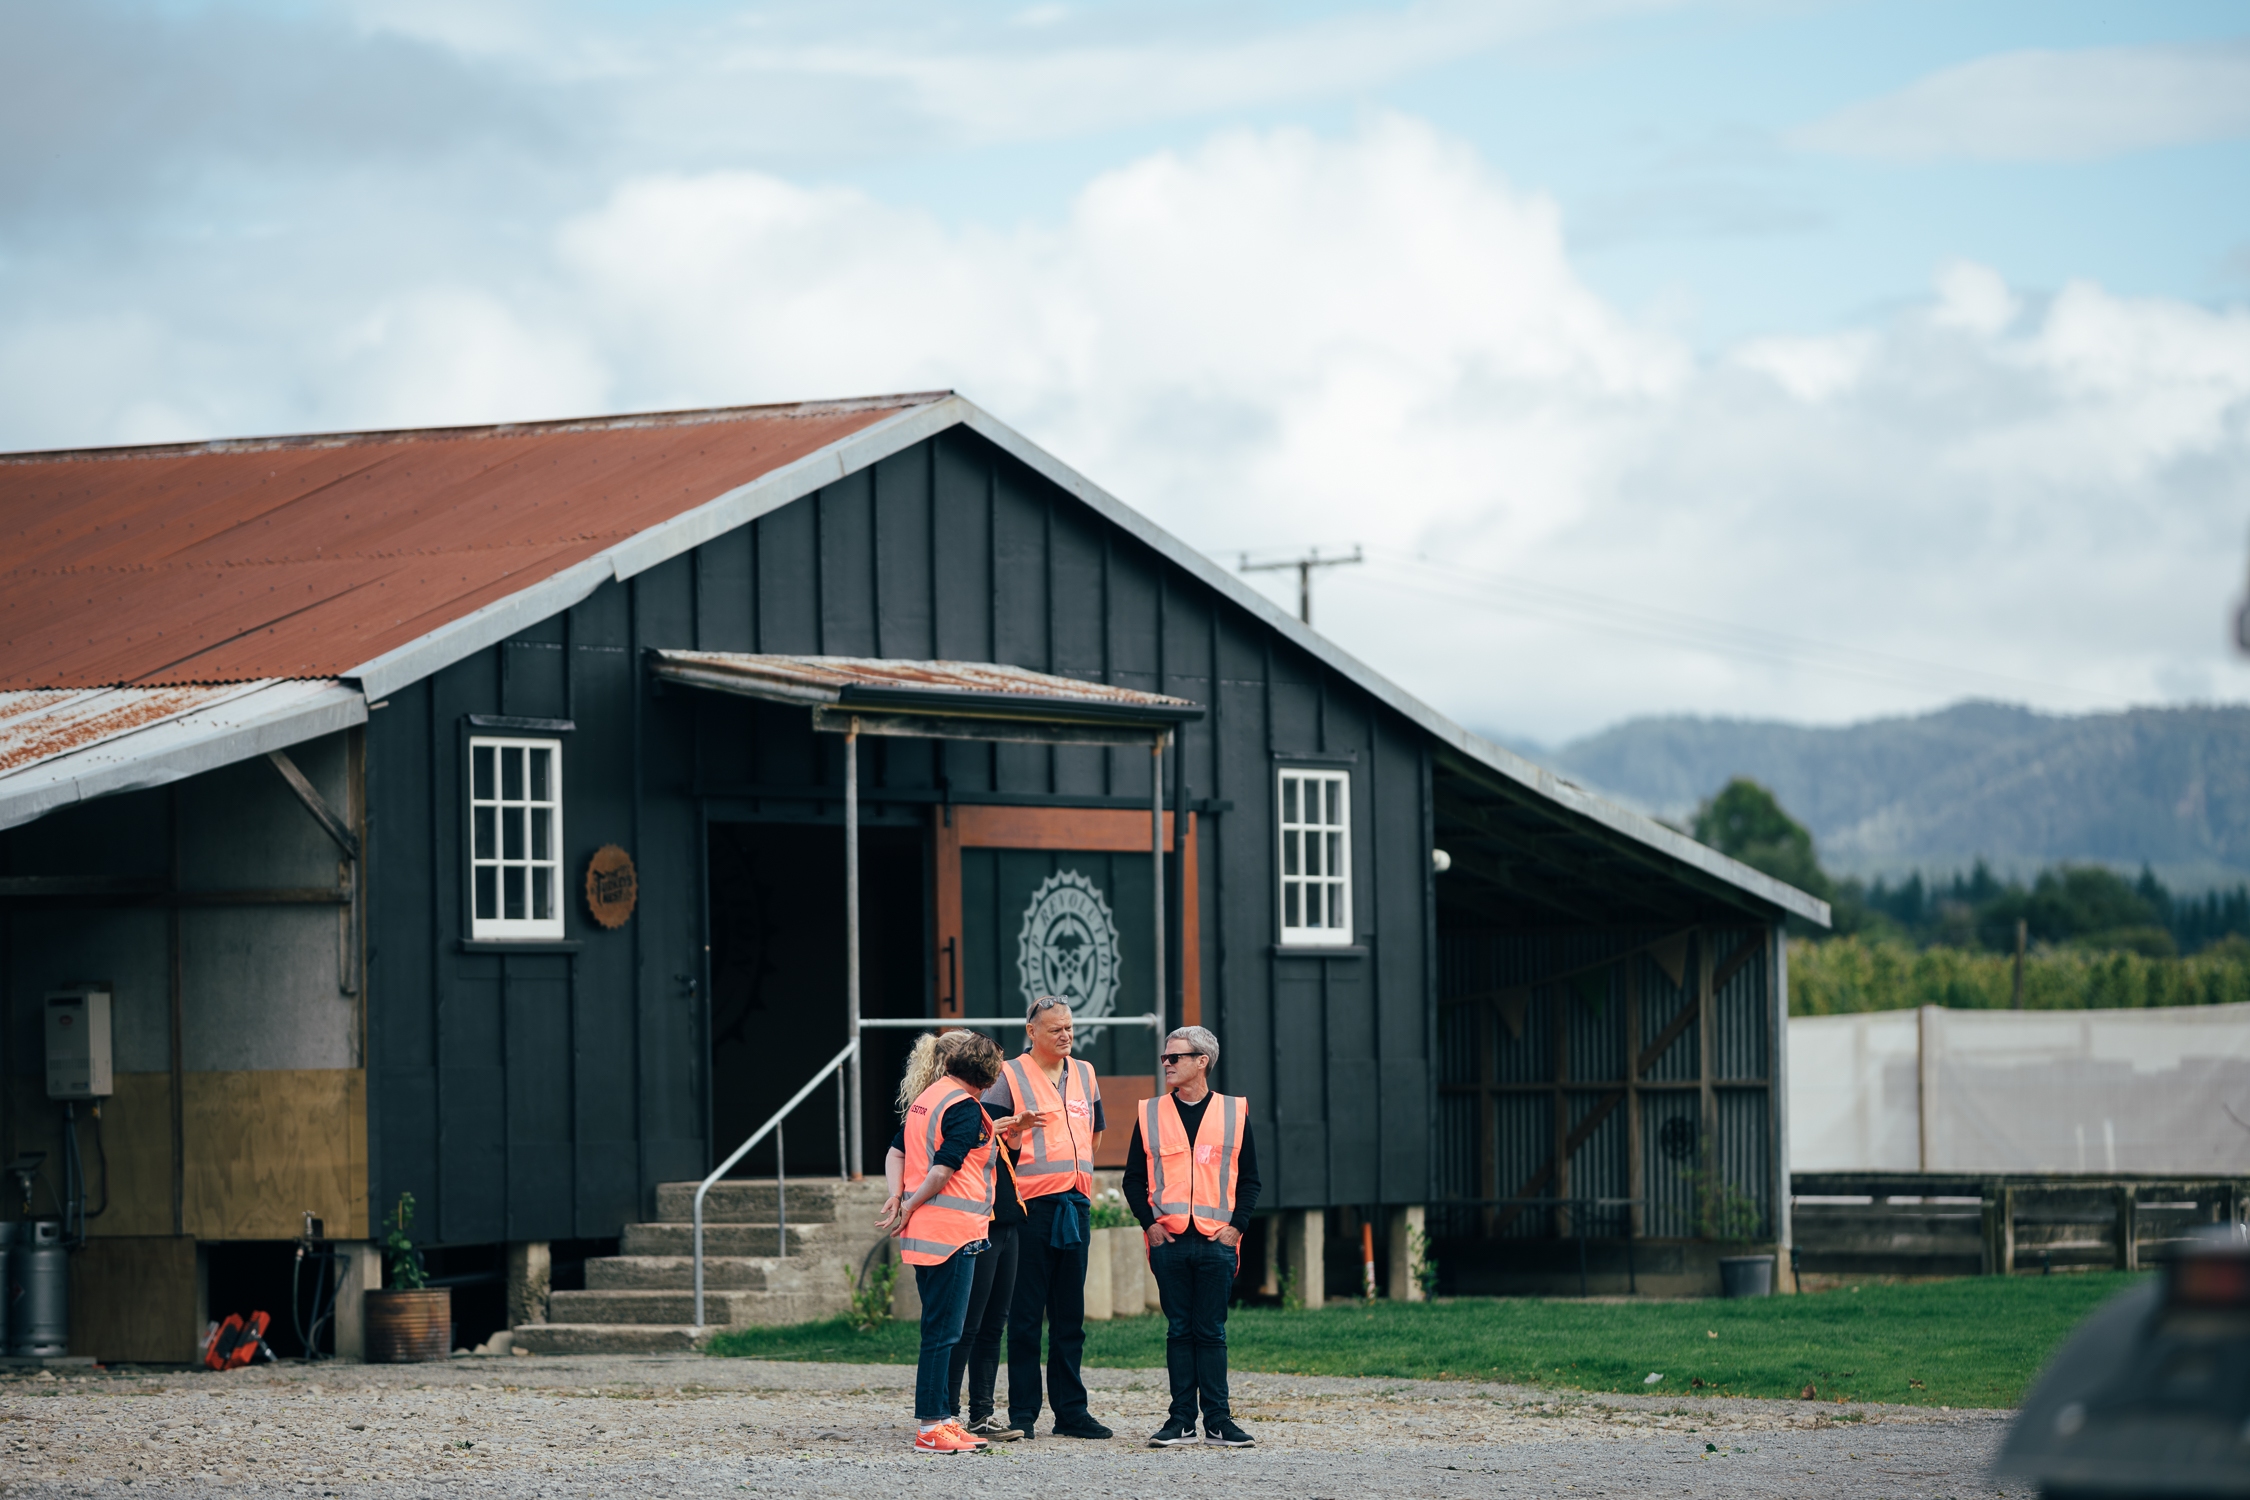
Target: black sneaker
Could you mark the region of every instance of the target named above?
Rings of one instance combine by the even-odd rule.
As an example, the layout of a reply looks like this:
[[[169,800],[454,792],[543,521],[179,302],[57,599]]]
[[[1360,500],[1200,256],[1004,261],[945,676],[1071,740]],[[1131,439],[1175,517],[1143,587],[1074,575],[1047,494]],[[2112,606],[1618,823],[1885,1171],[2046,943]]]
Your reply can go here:
[[[1008,1425],[1007,1421],[996,1413],[991,1413],[967,1426],[966,1430],[973,1436],[985,1439],[989,1442],[1010,1442],[1017,1441],[1029,1435]]]
[[[1199,1442],[1192,1420],[1184,1421],[1176,1417],[1171,1419],[1147,1440],[1149,1447],[1191,1446]]]
[[[1204,1444],[1235,1448],[1253,1446],[1256,1440],[1230,1419],[1222,1419],[1216,1422],[1205,1419],[1203,1440]]]
[[[1051,1431],[1057,1436],[1094,1440],[1105,1440],[1114,1436],[1113,1431],[1087,1415],[1081,1415],[1068,1421],[1058,1420]]]
[[[1020,1439],[1024,1441],[1034,1440],[1037,1436],[1034,1425],[1035,1419],[1019,1421],[1010,1414],[1006,1419],[1006,1425],[1020,1434]]]

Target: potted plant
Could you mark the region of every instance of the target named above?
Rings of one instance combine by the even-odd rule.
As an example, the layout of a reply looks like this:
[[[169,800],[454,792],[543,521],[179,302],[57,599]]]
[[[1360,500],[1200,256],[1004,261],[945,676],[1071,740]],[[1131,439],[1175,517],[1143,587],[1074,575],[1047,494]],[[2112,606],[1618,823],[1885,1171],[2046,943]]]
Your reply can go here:
[[[401,1193],[381,1241],[386,1287],[364,1293],[365,1358],[370,1362],[414,1362],[445,1359],[450,1353],[451,1331],[450,1288],[429,1288],[421,1254],[409,1236],[415,1201],[410,1193]]]
[[[1721,1245],[1748,1246],[1763,1225],[1763,1216],[1755,1200],[1725,1177],[1706,1145],[1699,1168],[1683,1173],[1694,1189],[1696,1202],[1696,1225],[1699,1235]],[[1736,1254],[1718,1257],[1722,1296],[1730,1298],[1771,1295],[1776,1265],[1772,1254]]]

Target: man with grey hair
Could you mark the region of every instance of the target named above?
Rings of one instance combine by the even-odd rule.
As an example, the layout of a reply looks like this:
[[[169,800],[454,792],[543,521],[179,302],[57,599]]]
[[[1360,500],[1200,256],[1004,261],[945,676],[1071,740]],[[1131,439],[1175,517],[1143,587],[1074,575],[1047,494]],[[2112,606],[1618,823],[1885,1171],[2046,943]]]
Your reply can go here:
[[[1230,1417],[1225,1321],[1240,1258],[1239,1246],[1261,1193],[1245,1099],[1212,1093],[1208,1078],[1221,1050],[1214,1034],[1200,1025],[1171,1031],[1162,1050],[1161,1092],[1138,1109],[1121,1190],[1144,1230],[1168,1326],[1167,1360],[1171,1399],[1168,1422],[1148,1440],[1151,1447],[1195,1445],[1198,1399],[1203,1418],[1202,1444],[1244,1448],[1254,1441]]]

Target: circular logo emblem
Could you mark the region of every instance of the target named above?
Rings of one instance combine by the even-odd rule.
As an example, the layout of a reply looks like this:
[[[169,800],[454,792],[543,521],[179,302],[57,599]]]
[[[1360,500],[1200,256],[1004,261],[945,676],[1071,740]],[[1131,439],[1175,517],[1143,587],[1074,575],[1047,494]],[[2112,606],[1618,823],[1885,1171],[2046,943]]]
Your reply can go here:
[[[604,845],[591,857],[585,877],[585,895],[590,915],[604,928],[613,930],[622,926],[631,916],[637,901],[637,873],[629,855],[617,845]]]
[[[1077,871],[1062,871],[1048,878],[1034,894],[1025,911],[1019,938],[1019,970],[1026,1004],[1045,994],[1066,999],[1076,1016],[1106,1016],[1111,1012],[1119,982],[1119,954],[1116,923],[1099,889]]]

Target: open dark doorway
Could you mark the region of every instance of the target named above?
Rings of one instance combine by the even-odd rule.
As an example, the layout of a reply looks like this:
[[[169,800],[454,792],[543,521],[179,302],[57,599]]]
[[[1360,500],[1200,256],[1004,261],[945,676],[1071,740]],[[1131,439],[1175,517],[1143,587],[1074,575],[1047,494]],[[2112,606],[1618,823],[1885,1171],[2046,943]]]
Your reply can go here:
[[[715,823],[709,828],[714,1160],[724,1159],[845,1043],[844,834],[836,823]],[[862,1014],[913,1018],[929,1014],[925,832],[918,828],[861,828]],[[878,1029],[864,1034],[864,1170],[879,1173],[895,1120],[890,1100],[914,1033]],[[835,1093],[826,1086],[798,1108],[787,1123],[787,1170],[790,1176],[834,1176],[840,1171]],[[734,1176],[772,1176],[776,1158],[770,1139],[747,1157]]]

